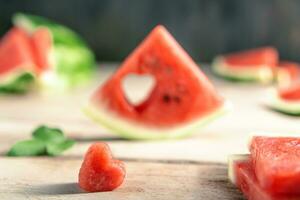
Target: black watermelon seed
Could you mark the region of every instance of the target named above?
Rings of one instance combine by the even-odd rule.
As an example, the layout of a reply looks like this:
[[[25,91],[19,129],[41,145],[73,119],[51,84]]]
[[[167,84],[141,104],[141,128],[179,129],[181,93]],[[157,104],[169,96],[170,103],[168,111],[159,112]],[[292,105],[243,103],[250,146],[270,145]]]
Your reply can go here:
[[[171,99],[169,95],[165,94],[164,96],[163,94],[163,100],[165,103],[169,103]]]

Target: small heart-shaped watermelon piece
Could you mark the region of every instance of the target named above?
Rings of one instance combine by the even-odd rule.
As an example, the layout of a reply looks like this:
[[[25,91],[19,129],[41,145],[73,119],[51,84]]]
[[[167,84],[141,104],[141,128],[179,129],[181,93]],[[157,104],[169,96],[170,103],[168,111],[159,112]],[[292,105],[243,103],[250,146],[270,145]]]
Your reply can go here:
[[[122,161],[113,159],[109,146],[105,143],[99,143],[101,142],[91,145],[86,154],[79,173],[79,186],[84,190],[90,192],[112,191],[118,187],[123,183],[125,176],[126,172],[124,163]]]

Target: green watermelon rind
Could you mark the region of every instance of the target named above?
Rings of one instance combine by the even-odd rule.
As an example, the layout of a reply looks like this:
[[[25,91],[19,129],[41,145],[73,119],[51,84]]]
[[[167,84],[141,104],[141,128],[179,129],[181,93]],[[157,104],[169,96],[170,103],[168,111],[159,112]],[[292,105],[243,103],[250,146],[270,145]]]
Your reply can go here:
[[[258,69],[250,69],[248,70],[243,67],[243,70],[238,71],[240,70],[234,69],[236,70],[231,70],[226,64],[221,56],[215,58],[212,64],[212,69],[214,73],[218,76],[222,78],[230,81],[243,82],[251,82],[268,83],[272,82],[274,78],[272,70],[268,67],[263,68],[261,67]]]
[[[130,139],[141,140],[153,140],[172,139],[176,139],[186,137],[195,133],[194,131],[202,127],[210,122],[226,113],[231,107],[231,103],[227,102],[224,105],[214,112],[205,117],[202,117],[184,125],[178,126],[171,128],[156,128],[145,126],[140,125],[135,122],[131,122],[115,115],[110,111],[105,108],[101,108],[100,106],[96,106],[90,103],[83,108],[84,113],[92,119],[98,124],[103,126],[124,138]]]
[[[236,176],[234,166],[235,162],[240,161],[245,161],[249,159],[249,154],[232,154],[234,155],[229,155],[228,158],[228,177],[229,181],[233,184],[236,185],[237,181],[236,180]]]
[[[276,89],[272,89],[274,90],[270,90],[269,93],[268,98],[266,102],[266,105],[275,110],[282,113],[290,115],[299,116],[300,116],[300,101],[294,101],[296,102],[290,101],[288,101],[281,98],[280,97],[277,92]]]
[[[47,90],[52,90],[60,87],[61,90],[70,89],[75,87],[86,83],[90,81],[96,69],[96,65],[95,56],[91,49],[87,45],[80,36],[70,29],[64,26],[42,17],[38,16],[20,13],[18,13],[13,16],[13,21],[15,25],[24,29],[29,32],[32,32],[38,28],[44,27],[48,29],[52,35],[54,45],[53,46],[50,52],[50,59],[52,66],[55,71],[55,80],[59,80],[57,83],[43,82],[43,78],[39,81],[42,89],[43,88]],[[50,87],[55,86],[54,88]]]
[[[7,75],[10,77],[6,77],[6,80],[2,82],[1,80],[0,85],[0,93],[5,94],[9,93],[14,94],[26,93],[28,91],[33,87],[33,84],[35,80],[35,76],[30,72],[22,71],[24,72],[13,73],[15,74]]]

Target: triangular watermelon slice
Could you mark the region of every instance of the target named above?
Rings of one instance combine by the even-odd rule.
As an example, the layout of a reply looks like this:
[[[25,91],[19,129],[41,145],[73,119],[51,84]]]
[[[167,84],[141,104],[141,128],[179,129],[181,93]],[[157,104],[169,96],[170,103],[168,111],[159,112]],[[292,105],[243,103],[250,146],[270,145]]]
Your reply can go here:
[[[273,81],[274,71],[277,65],[278,61],[278,53],[276,49],[272,47],[260,47],[262,48],[253,49],[234,53],[225,55],[219,56],[214,60],[213,65],[213,69],[216,74],[227,79],[233,80],[244,81],[252,81],[266,83]]]
[[[1,39],[0,44],[0,92],[11,93],[11,92],[16,93],[25,92],[31,87],[34,80],[35,63],[35,59],[33,54],[32,49],[31,41],[28,35],[22,30],[18,28],[14,27]]]
[[[157,26],[148,36],[128,57],[110,79],[105,82],[94,94],[85,110],[88,115],[101,124],[109,128],[124,137],[135,139],[153,139],[176,138],[185,136],[192,133],[194,129],[199,127],[223,113],[226,108],[223,98],[221,98],[213,86],[190,57],[163,26]],[[156,83],[146,100],[138,105],[132,105],[125,96],[122,87],[122,81],[128,74],[151,75],[155,79]]]
[[[41,87],[51,91],[63,90],[75,87],[85,83],[91,79],[95,69],[95,58],[93,53],[91,50],[80,36],[70,29],[62,25],[56,23],[48,19],[38,16],[21,13],[18,13],[13,16],[13,23],[18,27],[33,35],[37,39],[45,39],[43,43],[36,43],[37,51],[39,57],[38,61],[41,67],[39,75],[39,82]],[[39,34],[35,34],[33,33],[40,29]],[[46,35],[50,33],[50,38]]]

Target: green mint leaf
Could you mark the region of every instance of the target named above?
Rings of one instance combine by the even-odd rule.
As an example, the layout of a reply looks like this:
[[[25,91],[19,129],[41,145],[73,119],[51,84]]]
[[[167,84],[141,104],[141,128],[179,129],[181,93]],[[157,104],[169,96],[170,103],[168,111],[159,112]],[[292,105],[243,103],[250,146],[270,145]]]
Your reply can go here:
[[[34,139],[30,140],[26,140],[18,142],[11,147],[11,148],[7,154],[9,156],[33,156],[44,155],[46,152],[46,146],[42,141]]]
[[[72,147],[75,143],[75,141],[67,139],[68,140],[61,141],[63,142],[53,143],[49,143],[47,144],[46,149],[48,155],[53,156],[59,155],[64,151]]]
[[[63,133],[60,129],[47,127],[48,126],[39,126],[38,128],[33,131],[32,136],[33,139],[29,140],[20,141],[13,145],[12,147],[7,154],[9,156],[34,156],[45,155],[54,156],[59,155],[64,151],[72,147],[75,143],[75,141],[68,139],[65,138]]]
[[[65,140],[65,138],[62,131],[59,129],[55,128],[51,128],[43,125],[34,130],[33,135],[32,133],[33,138],[37,139],[44,142],[45,143],[59,143]]]

